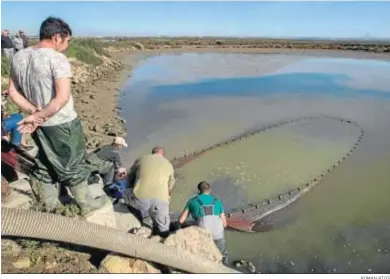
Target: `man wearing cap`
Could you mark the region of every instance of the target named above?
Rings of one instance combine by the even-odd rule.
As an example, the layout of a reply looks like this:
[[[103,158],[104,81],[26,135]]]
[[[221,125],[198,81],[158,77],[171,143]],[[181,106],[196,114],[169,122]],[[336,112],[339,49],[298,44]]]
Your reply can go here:
[[[112,143],[108,145],[102,147],[86,155],[86,160],[90,167],[92,173],[96,173],[100,174],[103,178],[104,188],[110,188],[114,180],[116,174],[122,176],[126,175],[126,168],[123,167],[122,161],[119,152],[122,148],[128,146],[124,138],[120,137],[116,137]],[[88,183],[91,184],[98,182],[98,177],[93,175],[89,177]]]
[[[23,30],[19,30],[19,34],[21,38],[23,41],[23,48],[27,48],[28,46],[28,40],[26,36],[25,35]]]

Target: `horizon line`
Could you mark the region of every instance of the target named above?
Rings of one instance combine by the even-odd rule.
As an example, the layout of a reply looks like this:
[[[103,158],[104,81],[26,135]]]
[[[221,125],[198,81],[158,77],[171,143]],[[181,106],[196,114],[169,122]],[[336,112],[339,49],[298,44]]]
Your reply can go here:
[[[367,41],[374,40],[386,40],[384,41],[390,40],[390,37],[372,37],[368,36],[354,37],[323,37],[301,36],[297,37],[283,36],[234,36],[212,35],[116,35],[75,35],[71,37],[76,38],[102,38],[106,37],[111,38],[119,37],[126,38],[191,38],[205,38],[228,39],[277,39],[275,40],[282,39],[309,40],[363,40]],[[39,38],[39,35],[31,35],[26,37],[35,38]]]

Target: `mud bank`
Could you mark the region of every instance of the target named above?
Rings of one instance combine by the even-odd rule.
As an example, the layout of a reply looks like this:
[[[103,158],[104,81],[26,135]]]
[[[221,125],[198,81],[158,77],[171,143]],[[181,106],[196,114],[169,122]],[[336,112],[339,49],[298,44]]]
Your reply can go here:
[[[117,55],[112,59],[106,60],[98,69],[93,68],[78,70],[77,65],[74,68],[74,76],[72,80],[73,85],[72,92],[75,102],[77,112],[84,125],[84,131],[86,138],[87,148],[95,148],[111,141],[114,136],[125,136],[126,132],[123,124],[125,121],[119,117],[120,108],[118,105],[118,99],[121,85],[129,75],[130,71],[137,63],[139,56],[133,55],[125,59],[121,55]],[[86,72],[90,75],[84,78],[82,74]]]

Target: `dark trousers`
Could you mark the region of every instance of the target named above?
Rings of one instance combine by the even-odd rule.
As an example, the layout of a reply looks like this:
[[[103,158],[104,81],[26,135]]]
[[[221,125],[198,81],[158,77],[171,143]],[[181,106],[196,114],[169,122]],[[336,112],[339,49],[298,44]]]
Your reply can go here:
[[[46,184],[54,184],[58,182],[65,186],[74,186],[84,181],[86,181],[90,173],[84,158],[85,146],[85,140],[82,126],[80,120],[77,118],[69,122],[54,126],[43,126],[38,128],[32,135],[33,140],[38,147],[38,153],[35,159],[36,165],[32,173],[33,178]]]
[[[221,253],[223,257],[222,261],[223,261],[224,264],[227,264],[228,262],[228,258],[226,248],[226,243],[224,238],[220,238],[222,239],[215,239],[213,240],[215,244]]]

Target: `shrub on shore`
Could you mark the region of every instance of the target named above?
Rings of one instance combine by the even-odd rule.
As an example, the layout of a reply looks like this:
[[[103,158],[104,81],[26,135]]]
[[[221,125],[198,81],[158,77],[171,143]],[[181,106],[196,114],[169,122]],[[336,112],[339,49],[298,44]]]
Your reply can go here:
[[[1,57],[1,76],[4,77],[8,77],[10,73],[10,67],[11,63],[10,59],[6,58],[8,57],[2,56]]]
[[[101,55],[108,56],[108,54],[105,50],[105,44],[102,42],[98,40],[94,39],[76,39],[72,42],[71,46],[75,41],[75,43],[85,47],[88,48],[92,49],[97,53],[95,54]]]
[[[122,47],[127,47],[132,46],[139,50],[144,50],[145,48],[144,44],[140,43],[139,41],[135,41],[131,39],[119,39],[119,40],[112,43],[113,46],[121,48]]]
[[[82,62],[93,65],[99,65],[103,62],[98,55],[103,55],[108,56],[104,49],[104,47],[102,43],[92,39],[76,39],[71,42],[69,47],[65,53],[67,57],[73,57]]]
[[[93,65],[100,65],[103,61],[98,57],[102,55],[109,57],[109,55],[105,48],[105,44],[97,39],[76,39],[78,38],[72,40],[68,49],[64,54],[68,57],[73,57],[82,62]],[[1,75],[5,76],[9,74],[8,66],[10,63],[7,58],[2,56],[2,60],[1,61],[2,65],[1,70]],[[28,45],[31,46],[36,45],[39,41],[35,39],[29,41]]]

